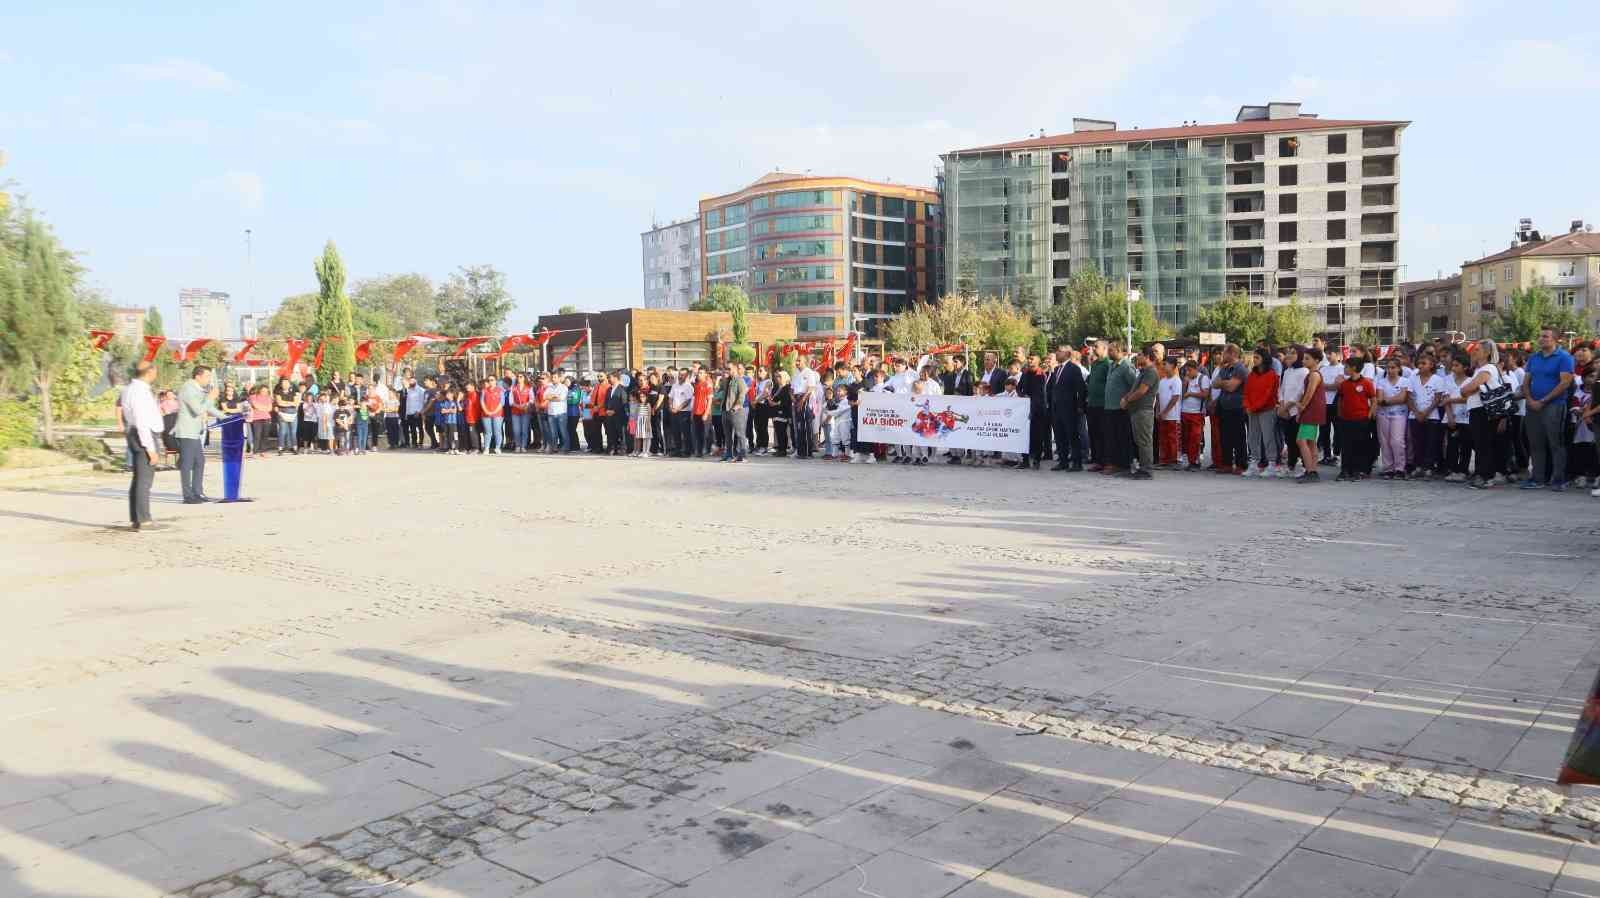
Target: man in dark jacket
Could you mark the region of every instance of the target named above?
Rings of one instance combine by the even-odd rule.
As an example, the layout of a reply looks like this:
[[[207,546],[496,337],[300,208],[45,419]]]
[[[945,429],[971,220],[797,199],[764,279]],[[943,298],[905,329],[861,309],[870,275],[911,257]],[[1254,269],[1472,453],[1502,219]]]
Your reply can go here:
[[[1029,356],[1018,381],[1017,394],[1030,399],[1030,455],[1019,464],[1019,469],[1028,470],[1030,460],[1033,470],[1039,470],[1041,460],[1047,452],[1050,424],[1046,386],[1047,374],[1041,367],[1038,356]]]
[[[1081,369],[1071,358],[1070,351],[1063,348],[1056,353],[1057,365],[1051,372],[1046,384],[1051,425],[1055,440],[1057,462],[1051,469],[1057,471],[1083,471],[1083,447],[1080,441],[1080,418],[1084,412],[1087,395],[1086,382]]]
[[[604,421],[607,443],[606,450],[610,455],[627,455],[628,391],[622,385],[622,374],[620,370],[611,373],[605,404],[606,415]]]

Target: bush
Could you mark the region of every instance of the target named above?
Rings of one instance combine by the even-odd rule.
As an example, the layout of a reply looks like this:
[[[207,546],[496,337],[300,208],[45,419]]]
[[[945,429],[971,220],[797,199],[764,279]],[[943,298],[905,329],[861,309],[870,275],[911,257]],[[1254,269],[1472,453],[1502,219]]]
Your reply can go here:
[[[755,360],[756,354],[755,348],[748,344],[730,344],[727,351],[728,359],[731,363],[750,364]]]
[[[78,460],[100,464],[109,464],[115,459],[103,440],[87,436],[75,435],[63,438],[58,441],[57,450]]]
[[[13,400],[0,400],[0,452],[13,448],[31,447],[37,444],[37,413],[32,403]]]

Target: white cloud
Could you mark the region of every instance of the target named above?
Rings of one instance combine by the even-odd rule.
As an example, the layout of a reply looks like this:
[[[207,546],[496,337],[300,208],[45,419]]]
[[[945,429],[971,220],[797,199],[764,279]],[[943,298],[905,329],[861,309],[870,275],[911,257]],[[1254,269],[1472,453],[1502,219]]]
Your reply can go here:
[[[387,137],[375,122],[362,118],[323,118],[292,110],[284,111],[268,111],[261,114],[261,121],[267,131],[266,139],[278,143],[314,141],[346,146],[375,146],[387,142]]]
[[[130,139],[145,140],[203,142],[209,140],[212,134],[210,123],[200,119],[176,119],[160,122],[134,121],[124,126],[121,130],[122,135]]]
[[[234,89],[236,83],[224,73],[206,64],[193,60],[178,58],[167,58],[155,62],[130,64],[121,67],[124,72],[143,81],[176,83],[196,89],[225,91]]]
[[[198,188],[201,193],[236,203],[241,212],[252,213],[260,212],[264,205],[264,183],[260,175],[252,172],[233,171],[201,181]]]

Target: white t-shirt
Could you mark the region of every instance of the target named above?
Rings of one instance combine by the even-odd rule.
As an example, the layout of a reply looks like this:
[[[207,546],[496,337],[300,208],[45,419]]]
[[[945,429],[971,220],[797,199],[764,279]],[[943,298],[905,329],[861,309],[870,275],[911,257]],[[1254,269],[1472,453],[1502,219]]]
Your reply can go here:
[[[1303,395],[1310,371],[1303,366],[1289,368],[1283,371],[1280,381],[1278,399],[1279,403],[1293,403],[1297,406]]]
[[[797,401],[803,398],[807,398],[818,389],[820,382],[820,376],[813,370],[801,367],[796,369],[791,381],[792,394]]]
[[[669,393],[669,410],[676,411],[692,411],[694,395],[694,385],[685,381],[674,383]]]
[[[547,402],[546,414],[552,416],[564,416],[566,412],[567,389],[564,384],[558,382],[547,385],[545,389],[544,396]]]
[[[1471,409],[1482,408],[1482,394],[1484,390],[1501,387],[1502,381],[1498,370],[1494,365],[1486,364],[1481,366],[1474,372],[1473,377],[1486,373],[1487,377],[1481,384],[1476,392],[1467,397],[1466,408],[1470,414]]]
[[[922,394],[930,396],[937,395],[943,395],[942,385],[937,379],[930,378],[924,381],[918,381],[921,385]]]
[[[1180,400],[1183,392],[1183,385],[1180,377],[1175,375],[1159,380],[1156,404],[1156,411],[1164,421],[1180,421],[1181,410],[1178,403],[1174,402],[1170,411],[1163,412],[1169,401],[1176,399]]]
[[[1465,377],[1458,382],[1453,375],[1443,375],[1444,385],[1443,394],[1446,398],[1457,399],[1461,396],[1460,388],[1469,378]],[[1450,406],[1450,420],[1457,424],[1465,424],[1469,422],[1469,415],[1467,407],[1463,404],[1458,403]]]
[[[1211,377],[1203,371],[1199,371],[1189,384],[1181,403],[1180,408],[1181,413],[1199,414],[1203,412],[1205,407],[1205,400],[1199,397],[1189,396],[1189,392],[1209,393],[1211,389]]]
[[[1440,396],[1444,388],[1440,380],[1448,380],[1436,371],[1432,376],[1425,378],[1417,371],[1408,380],[1407,387],[1411,393],[1410,404],[1417,409],[1429,409]],[[1440,421],[1440,410],[1434,407],[1422,420]]]
[[[1595,435],[1589,423],[1583,420],[1581,412],[1588,406],[1590,396],[1580,379],[1572,393],[1569,412],[1575,421],[1575,427],[1573,437],[1573,443],[1595,443]]]
[[[1385,400],[1393,401],[1397,399],[1411,387],[1411,380],[1403,375],[1397,381],[1391,382],[1390,378],[1386,375],[1375,382],[1378,395]],[[1386,418],[1404,418],[1410,413],[1407,405],[1381,405],[1378,409],[1378,416]]]
[[[1319,370],[1323,385],[1325,404],[1332,404],[1336,401],[1338,381],[1342,378],[1344,369],[1342,364],[1325,360]]]
[[[1514,367],[1503,373],[1506,381],[1511,385],[1514,394],[1520,397],[1523,393],[1523,384],[1526,378],[1526,372],[1521,368]],[[1526,399],[1519,399],[1517,405],[1517,414],[1526,415]]]

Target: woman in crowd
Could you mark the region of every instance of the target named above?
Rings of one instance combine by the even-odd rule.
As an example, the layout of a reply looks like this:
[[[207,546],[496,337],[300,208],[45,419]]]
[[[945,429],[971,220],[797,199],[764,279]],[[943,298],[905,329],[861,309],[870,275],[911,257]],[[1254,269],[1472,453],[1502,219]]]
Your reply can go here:
[[[1411,406],[1412,420],[1408,434],[1408,447],[1414,437],[1417,444],[1414,467],[1410,475],[1414,479],[1423,479],[1431,476],[1442,477],[1446,474],[1442,449],[1444,433],[1442,402],[1448,392],[1447,378],[1438,371],[1436,359],[1432,353],[1424,353],[1418,359],[1417,368],[1408,391]]]
[[[299,405],[298,435],[297,446],[303,452],[315,451],[317,438],[318,416],[316,384],[311,382],[303,392]]]
[[[296,428],[300,398],[299,392],[291,383],[287,377],[280,377],[273,395],[274,406],[278,422],[278,455],[282,456],[286,452],[298,453],[298,442]]]
[[[1485,489],[1504,484],[1505,479],[1499,472],[1501,459],[1505,456],[1506,443],[1505,420],[1491,418],[1484,406],[1483,395],[1486,391],[1498,391],[1503,384],[1498,367],[1498,353],[1493,341],[1485,340],[1477,343],[1470,352],[1474,374],[1460,389],[1465,400],[1474,455],[1475,469],[1473,479],[1468,481],[1468,486],[1477,489]]]
[[[779,370],[775,372],[775,387],[771,396],[770,417],[773,427],[773,454],[779,457],[787,457],[789,453],[789,434],[793,396],[787,371]]]
[[[266,456],[266,449],[272,430],[272,420],[275,415],[273,394],[264,383],[251,389],[247,400],[248,406],[247,419],[251,434],[251,446],[254,458],[263,460]]]
[[[508,407],[512,433],[510,440],[510,448],[513,453],[526,452],[530,441],[530,420],[533,404],[532,388],[525,373],[518,373],[509,392]]]

